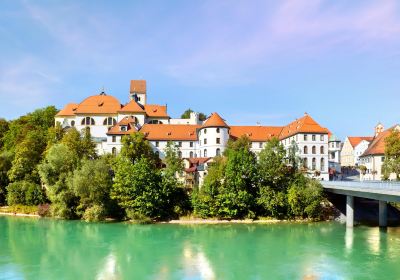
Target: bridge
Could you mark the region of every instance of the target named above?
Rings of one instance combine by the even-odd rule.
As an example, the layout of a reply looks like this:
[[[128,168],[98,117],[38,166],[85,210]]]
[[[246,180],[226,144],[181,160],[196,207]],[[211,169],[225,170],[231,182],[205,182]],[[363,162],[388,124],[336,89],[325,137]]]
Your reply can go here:
[[[400,202],[400,183],[396,182],[378,181],[321,181],[323,187],[326,191],[337,194],[346,195],[346,223],[347,227],[353,227],[354,221],[354,197],[358,197],[379,200],[379,227],[387,227],[387,202]]]

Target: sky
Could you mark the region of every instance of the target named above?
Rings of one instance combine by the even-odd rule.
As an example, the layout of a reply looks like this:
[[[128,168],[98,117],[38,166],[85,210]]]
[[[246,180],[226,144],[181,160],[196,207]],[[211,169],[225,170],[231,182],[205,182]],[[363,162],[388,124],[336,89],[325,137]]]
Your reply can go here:
[[[60,109],[67,103],[78,103],[90,95],[98,94],[104,86],[107,94],[117,97],[124,105],[128,100],[130,79],[147,79],[148,103],[167,104],[170,117],[178,117],[187,107],[207,114],[218,112],[230,125],[285,125],[307,112],[318,122],[343,139],[347,136],[371,135],[376,124],[381,121],[387,128],[400,121],[400,1],[392,0],[368,1],[327,0],[197,1],[77,1],[33,1],[1,0],[0,5],[0,117],[12,119],[41,107],[53,105]]]

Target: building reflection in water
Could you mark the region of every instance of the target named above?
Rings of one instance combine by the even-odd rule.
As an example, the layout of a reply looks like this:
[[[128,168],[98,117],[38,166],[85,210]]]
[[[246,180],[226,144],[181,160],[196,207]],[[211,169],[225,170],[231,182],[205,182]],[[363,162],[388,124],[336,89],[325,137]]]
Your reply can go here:
[[[96,280],[114,280],[121,279],[121,278],[118,272],[117,261],[115,254],[111,253],[104,259],[104,264],[101,269],[97,275]]]
[[[212,280],[216,279],[214,271],[210,262],[204,252],[200,248],[194,249],[190,244],[185,244],[183,251],[183,258],[184,272],[185,276],[190,278],[195,277],[200,277],[200,279],[208,280]]]

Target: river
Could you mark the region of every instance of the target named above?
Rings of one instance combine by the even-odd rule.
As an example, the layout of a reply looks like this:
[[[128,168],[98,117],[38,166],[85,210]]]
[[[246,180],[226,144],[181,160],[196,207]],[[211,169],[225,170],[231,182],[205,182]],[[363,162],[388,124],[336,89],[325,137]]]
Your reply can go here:
[[[386,231],[381,231],[377,228],[360,226],[353,229],[346,229],[345,225],[334,222],[311,223],[307,224],[289,223],[260,225],[252,224],[190,225],[159,224],[155,225],[136,225],[120,223],[87,223],[79,221],[67,221],[1,216],[0,221],[0,279],[49,279],[53,280],[66,279],[161,279],[309,279],[400,279],[400,228],[390,228]]]

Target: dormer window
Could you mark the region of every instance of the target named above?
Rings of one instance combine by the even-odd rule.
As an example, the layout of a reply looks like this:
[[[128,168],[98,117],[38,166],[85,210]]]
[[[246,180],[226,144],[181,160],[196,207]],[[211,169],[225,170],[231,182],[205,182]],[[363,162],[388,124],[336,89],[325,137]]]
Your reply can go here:
[[[120,125],[120,130],[123,131],[127,131],[127,126],[125,125],[121,126]]]

